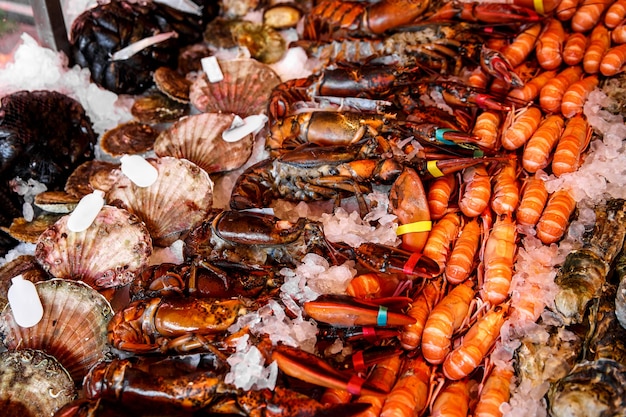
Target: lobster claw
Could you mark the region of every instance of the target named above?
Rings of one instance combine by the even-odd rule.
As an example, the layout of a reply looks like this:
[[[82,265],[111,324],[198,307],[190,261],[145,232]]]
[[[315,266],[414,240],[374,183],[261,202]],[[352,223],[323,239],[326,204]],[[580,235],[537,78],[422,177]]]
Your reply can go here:
[[[364,243],[354,250],[358,262],[365,267],[380,272],[402,274],[411,280],[418,277],[431,278],[435,276],[439,273],[439,265],[432,259],[418,252],[411,252],[390,246],[372,243]]]
[[[492,96],[488,94],[476,94],[471,100],[479,107],[486,110],[505,111],[510,111],[511,107],[497,100]]]
[[[322,387],[346,390],[355,395],[384,395],[388,393],[382,390],[355,374],[339,371],[313,354],[308,353],[299,349],[283,346],[278,346],[272,353],[272,360],[276,361],[279,368],[282,372],[290,376]]]
[[[316,300],[310,301],[304,303],[304,310],[309,316],[317,321],[340,327],[361,326],[377,326],[381,327],[410,325],[415,323],[415,319],[405,314],[394,311],[390,311],[385,305],[368,302],[347,296],[322,296]]]
[[[435,22],[455,20],[460,20],[468,22],[492,23],[496,24],[524,22],[536,22],[540,20],[541,16],[533,10],[525,7],[511,4],[494,3],[450,1],[429,17],[429,21]]]
[[[519,88],[523,87],[524,83],[517,73],[513,69],[508,60],[499,51],[489,48],[483,46],[481,50],[480,61],[481,67],[487,74],[504,81],[512,87],[515,88]]]

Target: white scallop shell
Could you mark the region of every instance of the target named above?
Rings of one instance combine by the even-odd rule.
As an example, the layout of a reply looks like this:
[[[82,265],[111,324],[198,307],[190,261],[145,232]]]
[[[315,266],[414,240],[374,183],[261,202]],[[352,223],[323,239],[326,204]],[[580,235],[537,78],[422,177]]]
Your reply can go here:
[[[0,404],[2,404],[2,416],[7,417],[40,416],[52,417],[62,407],[77,397],[77,390],[73,380],[65,369],[54,357],[39,350],[27,349],[16,351],[0,352]]]
[[[220,61],[219,64],[224,77],[222,81],[211,83],[204,72],[193,82],[190,91],[190,101],[199,111],[208,113],[215,112],[234,113],[244,118],[250,115],[265,113],[272,90],[280,83],[280,78],[270,67],[254,59],[239,59],[228,61]]]
[[[29,348],[41,350],[57,359],[69,373],[75,381],[81,381],[91,367],[106,357],[109,349],[107,342],[107,325],[112,316],[112,309],[107,300],[95,290],[82,282],[60,279],[45,280],[35,284],[44,311],[42,320],[33,327],[25,328],[21,327],[15,322],[10,304],[0,314],[0,338],[8,350],[13,350]]]
[[[139,218],[126,210],[111,206],[103,206],[91,226],[82,232],[71,232],[67,226],[69,215],[64,216],[40,235],[36,246],[35,255],[38,261],[48,273],[57,278],[80,280],[97,289],[116,287],[130,283],[134,278],[137,271],[147,265],[153,249],[149,231]]]
[[[210,174],[218,172],[230,171],[241,167],[249,158],[252,152],[254,141],[253,135],[248,135],[236,142],[227,142],[222,139],[222,133],[230,128],[235,117],[231,114],[221,113],[203,113],[182,118],[161,134],[157,138],[154,144],[154,151],[159,156],[170,156],[187,159],[193,162]]]
[[[155,246],[168,247],[175,241],[184,236],[192,227],[201,222],[212,207],[213,197],[213,183],[206,172],[191,161],[170,157],[161,157],[146,160],[158,170],[158,177],[155,183],[147,187],[138,187],[120,172],[117,180],[106,195],[106,200],[110,204],[125,208],[136,215],[146,224]]]

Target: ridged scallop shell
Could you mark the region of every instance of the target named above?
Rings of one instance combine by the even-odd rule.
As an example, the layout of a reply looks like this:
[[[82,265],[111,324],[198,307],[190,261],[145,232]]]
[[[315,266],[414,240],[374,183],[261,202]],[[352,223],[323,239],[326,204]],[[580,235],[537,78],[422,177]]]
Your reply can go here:
[[[59,409],[73,400],[77,395],[77,390],[73,380],[63,366],[53,357],[39,350],[24,349],[16,351],[11,351],[0,353],[0,403],[2,407],[2,413],[3,417],[48,416],[53,416]]]
[[[195,80],[190,89],[190,101],[199,111],[209,113],[214,112],[235,113],[243,118],[251,115],[265,113],[271,92],[280,82],[280,78],[269,66],[252,59],[239,59],[241,60],[223,61],[218,62],[225,79],[219,82],[211,83],[204,73]]]
[[[111,206],[103,206],[91,226],[82,232],[72,232],[66,227],[70,215],[64,216],[41,234],[36,245],[35,255],[39,263],[54,277],[76,280],[80,280],[97,289],[111,288],[127,284],[133,280],[136,273],[147,264],[152,252],[152,241],[148,230],[138,217],[123,209]]]
[[[253,135],[249,135],[236,142],[227,142],[222,139],[222,133],[230,128],[235,115],[223,113],[203,113],[197,115],[189,116],[181,119],[159,135],[154,144],[154,151],[159,156],[170,156],[190,160],[210,174],[218,172],[230,171],[241,167],[248,159],[252,152],[254,141]]]
[[[43,319],[37,324],[29,328],[22,328],[15,322],[10,304],[0,314],[0,338],[8,350],[13,350],[29,348],[41,350],[57,359],[69,373],[74,381],[81,381],[91,367],[106,357],[109,351],[107,343],[107,325],[112,316],[111,306],[101,294],[82,282],[60,279],[47,280],[35,283],[43,308]]]
[[[138,187],[122,174],[107,194],[106,199],[110,204],[125,208],[139,217],[146,225],[156,246],[167,247],[183,236],[195,225],[201,221],[212,207],[213,197],[213,183],[206,172],[191,161],[170,157],[147,159],[158,170],[158,177],[155,183],[147,187]]]

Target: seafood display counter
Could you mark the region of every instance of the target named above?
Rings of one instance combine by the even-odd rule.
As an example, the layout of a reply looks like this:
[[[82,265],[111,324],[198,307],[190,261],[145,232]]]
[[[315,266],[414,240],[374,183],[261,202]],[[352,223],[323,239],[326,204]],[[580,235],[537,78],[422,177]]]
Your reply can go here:
[[[624,92],[626,0],[516,0],[509,3],[405,0],[345,1],[341,0],[178,2],[112,0],[63,8],[68,46],[57,52],[25,34],[0,73],[0,401],[3,415],[71,416],[140,415],[353,416],[620,416],[626,414],[626,172]]]

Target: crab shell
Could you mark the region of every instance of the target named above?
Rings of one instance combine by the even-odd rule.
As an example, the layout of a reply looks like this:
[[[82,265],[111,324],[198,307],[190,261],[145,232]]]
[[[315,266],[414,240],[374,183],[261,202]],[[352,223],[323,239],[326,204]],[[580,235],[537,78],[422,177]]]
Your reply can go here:
[[[54,279],[36,283],[35,286],[43,307],[43,317],[39,323],[29,328],[20,327],[15,321],[10,304],[0,313],[0,339],[9,351],[27,348],[41,350],[57,359],[76,382],[81,381],[91,367],[106,357],[110,349],[107,343],[107,325],[113,314],[111,306],[105,298],[94,289],[81,282],[61,279]]]
[[[202,221],[212,207],[213,199],[213,183],[206,171],[189,160],[170,157],[147,159],[157,169],[158,175],[156,182],[147,187],[139,187],[119,171],[117,180],[107,194],[106,199],[109,204],[124,208],[137,216],[145,223],[156,246],[167,247],[185,235],[194,226]]]
[[[71,232],[67,226],[69,215],[64,216],[42,233],[38,239],[35,254],[38,261],[48,273],[55,277],[82,281],[99,290],[125,285],[132,281],[139,270],[147,264],[153,250],[151,237],[146,227],[139,218],[126,210],[111,206],[104,206],[91,225],[84,232]]]
[[[248,135],[236,142],[227,142],[222,139],[222,133],[230,128],[234,119],[234,115],[221,113],[204,113],[186,117],[181,119],[159,135],[154,144],[155,153],[159,156],[170,156],[187,159],[193,162],[210,174],[218,172],[230,171],[239,168],[244,165],[251,155],[254,143],[254,135]]]

